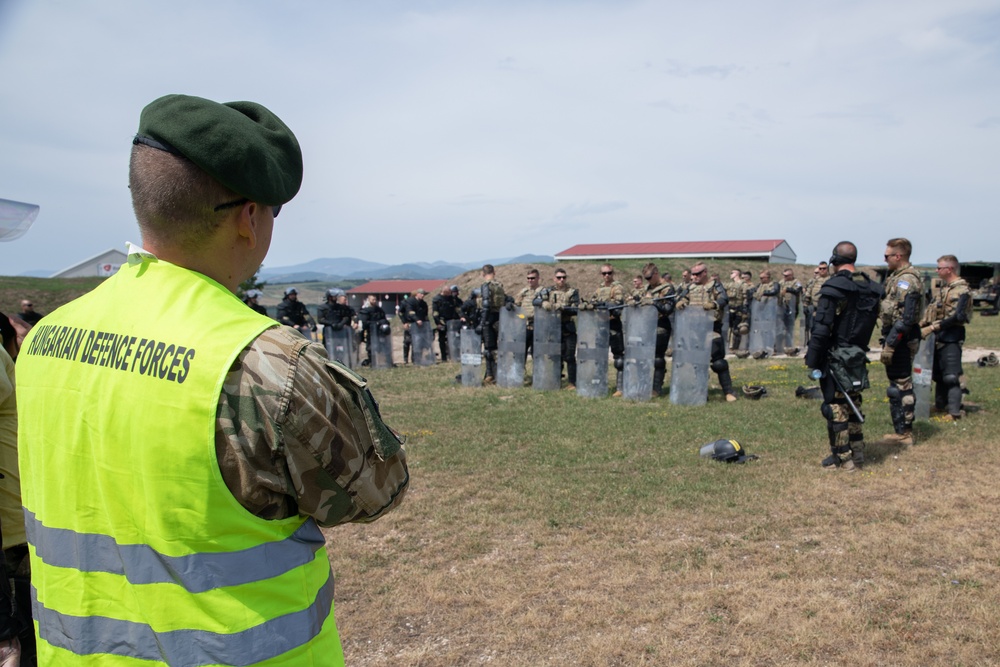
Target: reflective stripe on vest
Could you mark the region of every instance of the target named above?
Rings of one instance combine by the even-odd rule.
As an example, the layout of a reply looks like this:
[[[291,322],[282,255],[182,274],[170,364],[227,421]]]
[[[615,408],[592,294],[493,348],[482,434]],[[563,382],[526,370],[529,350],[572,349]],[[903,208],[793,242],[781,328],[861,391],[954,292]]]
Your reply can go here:
[[[271,665],[344,664],[332,612],[333,580],[321,533],[313,521],[298,517],[266,522],[240,506],[222,479],[215,450],[216,413],[222,384],[238,353],[274,322],[244,306],[231,292],[202,275],[156,260],[125,267],[90,293],[54,312],[28,335],[19,361],[20,465],[26,489],[23,495],[32,561],[33,608],[38,627],[39,665],[123,665],[160,663],[192,665]]]

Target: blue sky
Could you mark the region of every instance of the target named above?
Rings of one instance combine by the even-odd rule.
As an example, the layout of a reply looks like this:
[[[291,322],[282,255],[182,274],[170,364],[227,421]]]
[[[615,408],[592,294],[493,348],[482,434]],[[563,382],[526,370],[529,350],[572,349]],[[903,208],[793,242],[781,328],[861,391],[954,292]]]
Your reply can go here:
[[[880,263],[886,238],[910,237],[916,262],[931,262],[946,251],[965,259],[1000,260],[997,225],[1000,215],[1000,0],[822,2],[522,1],[187,2],[0,0],[0,197],[42,205],[35,226],[18,241],[0,244],[0,274],[63,267],[138,237],[126,187],[129,144],[143,106],[163,93],[186,93],[222,101],[250,99],[268,106],[292,128],[304,149],[305,177],[301,193],[281,211],[267,266],[283,266],[321,257],[351,256],[377,262],[466,261],[531,253],[554,254],[577,243],[785,238],[803,263],[826,258],[837,240],[854,240],[865,263]]]

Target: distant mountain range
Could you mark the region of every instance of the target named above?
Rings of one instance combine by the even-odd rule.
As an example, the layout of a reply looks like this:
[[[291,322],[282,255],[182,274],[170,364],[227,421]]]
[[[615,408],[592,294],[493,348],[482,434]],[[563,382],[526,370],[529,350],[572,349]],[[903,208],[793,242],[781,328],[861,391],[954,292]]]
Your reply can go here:
[[[281,283],[314,281],[323,282],[334,282],[346,280],[407,279],[425,279],[430,280],[451,278],[470,270],[481,268],[486,263],[497,265],[524,263],[551,263],[555,261],[553,256],[548,256],[528,254],[512,258],[492,259],[466,263],[451,263],[440,261],[431,263],[421,262],[396,265],[389,265],[352,258],[319,258],[297,265],[278,267],[269,267],[265,265],[260,272],[259,278],[270,283]]]

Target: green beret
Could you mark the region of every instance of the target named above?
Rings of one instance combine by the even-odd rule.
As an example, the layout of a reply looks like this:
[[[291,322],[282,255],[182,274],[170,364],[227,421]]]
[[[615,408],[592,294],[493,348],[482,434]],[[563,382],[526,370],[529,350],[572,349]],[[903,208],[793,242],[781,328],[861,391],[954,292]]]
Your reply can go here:
[[[259,104],[244,101],[220,103],[197,97],[173,94],[162,97],[147,105],[141,113],[138,132],[133,143],[147,145],[186,157],[225,186],[242,196],[264,205],[281,205],[292,199],[300,188],[303,172],[301,150],[293,133],[277,116]]]

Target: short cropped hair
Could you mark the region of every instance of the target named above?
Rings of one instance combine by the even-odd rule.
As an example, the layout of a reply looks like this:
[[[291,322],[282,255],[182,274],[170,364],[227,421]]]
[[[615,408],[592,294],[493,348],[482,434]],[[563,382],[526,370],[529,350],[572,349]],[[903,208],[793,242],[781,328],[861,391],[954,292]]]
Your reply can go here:
[[[955,255],[947,254],[949,255],[944,255],[938,258],[936,262],[946,262],[951,265],[952,269],[957,269],[959,265],[959,261]]]
[[[197,246],[213,234],[229,211],[215,211],[215,206],[241,199],[239,195],[224,186],[187,158],[143,145],[133,145],[129,168],[129,184],[134,212],[143,237],[189,249]]]
[[[900,254],[903,259],[909,260],[912,250],[912,244],[908,239],[900,237],[891,239],[886,243],[887,247],[891,248]]]

